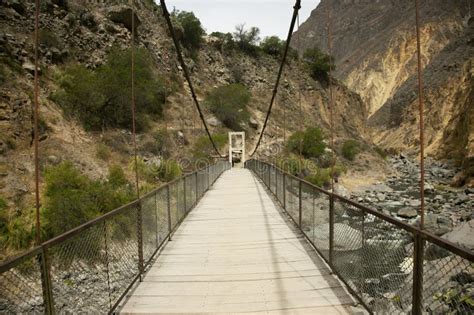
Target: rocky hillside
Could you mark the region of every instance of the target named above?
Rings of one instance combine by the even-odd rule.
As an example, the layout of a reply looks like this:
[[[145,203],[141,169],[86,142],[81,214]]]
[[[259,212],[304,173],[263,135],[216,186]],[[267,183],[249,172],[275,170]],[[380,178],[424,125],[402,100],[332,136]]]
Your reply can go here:
[[[334,55],[337,66],[336,76],[362,97],[370,117],[369,121],[374,127],[375,141],[386,148],[413,152],[417,151],[416,67],[416,49],[414,1],[408,0],[397,1],[385,0],[374,1],[358,0],[322,0],[319,6],[312,12],[311,17],[301,26],[296,38],[300,38],[300,45],[295,41],[293,46],[302,50],[316,46],[320,47],[323,51],[327,51],[327,38],[326,25],[328,8],[332,13],[333,19]],[[431,0],[421,2],[421,44],[426,90],[426,126],[428,154],[438,158],[448,157],[463,161],[472,159],[474,152],[472,145],[473,131],[472,109],[473,107],[472,88],[473,39],[472,0],[455,0],[451,1]]]
[[[41,170],[68,159],[86,175],[92,178],[104,178],[111,164],[119,164],[132,179],[129,163],[132,152],[130,131],[123,129],[108,128],[101,131],[87,131],[75,117],[66,116],[53,95],[59,88],[59,78],[68,66],[79,64],[95,70],[106,62],[108,53],[115,47],[129,48],[131,43],[131,10],[120,1],[109,1],[105,4],[79,0],[41,0],[40,29],[40,114],[41,118],[40,153]],[[8,218],[30,216],[34,198],[32,133],[33,83],[33,62],[34,4],[28,1],[7,0],[0,3],[0,197],[6,201]],[[193,146],[204,134],[186,84],[159,7],[151,1],[136,0],[137,47],[146,49],[150,53],[153,63],[153,71],[163,79],[167,92],[162,117],[148,121],[149,127],[138,135],[139,154],[144,161],[159,161],[165,157],[180,160],[192,160]],[[199,98],[203,100],[212,88],[231,83],[240,82],[250,90],[251,98],[248,108],[250,117],[248,126],[243,126],[247,133],[247,151],[252,150],[262,125],[278,68],[278,60],[269,55],[250,56],[240,51],[224,52],[214,39],[207,37],[194,59],[186,57]],[[262,155],[268,154],[271,146],[280,148],[283,141],[283,125],[287,127],[286,136],[306,126],[318,126],[329,130],[328,92],[327,87],[314,80],[293,60],[287,66],[271,120],[264,138]],[[335,121],[338,126],[336,134],[337,143],[349,138],[362,140],[365,136],[366,112],[360,97],[337,82],[334,87],[336,100]],[[167,129],[166,154],[152,151],[155,131]],[[203,108],[212,133],[227,132],[222,122],[212,115],[208,108]],[[301,90],[301,107],[298,103]]]

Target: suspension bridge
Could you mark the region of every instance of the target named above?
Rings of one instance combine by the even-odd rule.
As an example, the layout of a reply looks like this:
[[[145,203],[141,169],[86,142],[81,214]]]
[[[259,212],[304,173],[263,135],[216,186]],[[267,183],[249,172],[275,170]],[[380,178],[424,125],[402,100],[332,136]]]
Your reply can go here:
[[[435,314],[448,312],[468,314],[473,312],[472,293],[452,290],[452,281],[463,285],[472,283],[474,253],[423,230],[423,163],[421,163],[421,227],[415,227],[338,195],[332,190],[324,190],[258,158],[257,153],[271,113],[300,6],[300,0],[296,1],[286,44],[269,107],[258,141],[248,160],[242,149],[243,168],[232,167],[232,144],[230,158],[220,153],[212,139],[174,32],[165,1],[161,0],[161,7],[175,45],[177,54],[199,115],[219,158],[215,162],[140,196],[136,174],[137,196],[136,200],[49,240],[41,240],[38,232],[36,246],[22,254],[0,264],[0,313],[118,313],[129,314],[152,313],[186,313],[349,314],[353,312]],[[36,59],[35,82],[35,140],[37,227],[39,232],[38,99],[38,64]],[[133,136],[135,160],[137,156],[135,138],[135,105],[132,92]],[[420,117],[423,118],[422,82],[419,74]],[[39,0],[36,0],[36,50],[38,42]],[[420,118],[421,157],[423,162],[423,122]],[[330,26],[328,28],[328,47],[331,48]],[[415,0],[418,21],[418,0]],[[333,102],[331,93],[330,106],[332,110]],[[132,34],[134,16],[132,11]]]

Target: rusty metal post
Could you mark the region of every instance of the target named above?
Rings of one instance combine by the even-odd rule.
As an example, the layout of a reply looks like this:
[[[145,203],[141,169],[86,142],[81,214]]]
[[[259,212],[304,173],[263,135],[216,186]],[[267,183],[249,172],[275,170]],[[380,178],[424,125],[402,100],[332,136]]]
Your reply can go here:
[[[143,240],[142,219],[142,211],[141,200],[138,200],[137,211],[137,232],[138,252],[138,266],[140,277],[140,281],[142,281],[142,276],[144,271],[143,246]]]
[[[195,181],[196,186],[195,189],[196,195],[196,199],[195,206],[197,203],[199,198],[198,185],[199,182],[198,177],[198,171],[196,171],[195,176],[196,180]]]
[[[54,305],[54,300],[52,290],[52,285],[50,276],[50,272],[49,263],[47,257],[47,251],[44,246],[41,246],[41,252],[38,256],[38,262],[40,266],[43,297],[45,309],[45,314],[55,314]]]
[[[301,180],[297,181],[299,182],[299,220],[298,225],[301,230],[302,228],[302,182]]]
[[[170,191],[170,186],[168,183],[167,188],[167,206],[168,224],[169,235],[168,240],[171,241],[172,241],[171,233],[172,233],[171,215],[171,208]]]
[[[333,194],[330,195],[329,214],[329,262],[332,268],[333,265],[334,243],[334,198]]]
[[[159,235],[158,218],[158,204],[157,197],[157,193],[156,191],[154,195],[155,207],[155,226],[156,232],[155,236],[156,240],[156,246],[158,249],[158,247],[160,243]]]
[[[276,189],[275,190],[275,194],[278,200],[281,202],[281,200],[280,200],[278,192],[279,192],[278,179],[278,175],[279,171],[276,167],[275,170],[275,185]]]
[[[413,281],[412,304],[412,314],[417,315],[422,314],[422,301],[423,279],[423,269],[424,241],[422,237],[419,233],[414,234],[413,269]]]
[[[283,207],[286,211],[286,175],[283,171]]]
[[[205,190],[209,190],[210,186],[210,180],[209,167],[206,168],[207,180],[207,189]]]
[[[183,187],[184,203],[184,211],[185,213],[189,210],[187,210],[186,193],[186,177],[188,176],[184,176],[183,181]]]

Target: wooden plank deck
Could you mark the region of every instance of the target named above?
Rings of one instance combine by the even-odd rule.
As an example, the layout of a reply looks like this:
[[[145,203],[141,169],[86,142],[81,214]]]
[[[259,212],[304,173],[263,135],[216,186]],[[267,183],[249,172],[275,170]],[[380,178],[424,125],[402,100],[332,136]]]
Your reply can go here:
[[[140,284],[134,290],[121,311],[121,314],[218,313],[299,314],[350,314],[349,306],[354,304],[354,300],[347,292],[342,284],[332,275],[324,262],[309,246],[302,236],[288,221],[263,186],[251,172],[245,169],[233,169],[224,173],[182,224],[161,253]]]

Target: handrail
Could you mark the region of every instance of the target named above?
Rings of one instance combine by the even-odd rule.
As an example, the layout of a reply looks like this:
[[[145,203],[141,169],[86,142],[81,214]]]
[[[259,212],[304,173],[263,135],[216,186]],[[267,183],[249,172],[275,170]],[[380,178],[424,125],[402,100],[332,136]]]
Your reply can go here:
[[[286,176],[299,181],[322,193],[333,197],[362,210],[383,220],[398,226],[409,232],[422,235],[425,239],[429,240],[446,249],[450,250],[467,259],[474,261],[474,253],[468,249],[464,248],[445,239],[443,239],[425,230],[423,230],[416,226],[411,225],[398,219],[361,204],[355,201],[332,192],[328,191],[294,175],[289,173],[275,165],[265,161],[257,160],[258,162],[277,169]]]
[[[368,288],[364,281],[374,277],[372,268],[376,269],[385,264],[386,257],[381,258],[374,255],[365,238],[371,238],[375,235],[383,237],[374,239],[376,244],[378,240],[387,241],[386,255],[393,255],[395,261],[412,258],[411,271],[413,281],[406,283],[411,285],[412,294],[407,294],[410,288],[396,286],[392,290],[399,290],[398,311],[419,314],[428,308],[435,313],[440,311],[436,296],[449,291],[448,281],[443,278],[450,269],[457,273],[461,272],[472,273],[471,265],[474,261],[474,253],[469,250],[431,233],[332,192],[323,189],[291,174],[268,162],[253,159],[247,161],[244,165],[257,175],[281,204],[283,209],[315,249],[345,284],[349,290],[369,312],[381,311],[374,308],[367,299],[367,295],[361,294]],[[348,239],[352,242],[359,242],[360,252],[357,256],[366,257],[368,266],[357,266],[362,271],[348,272],[354,268],[353,262],[344,260],[334,253],[341,250],[335,247],[335,242],[342,239]],[[315,212],[308,214],[308,209],[303,204],[302,183],[310,189],[304,192],[313,196],[313,203],[315,199],[314,193],[320,193],[326,197],[328,203],[325,212],[328,217],[315,223]],[[391,251],[392,238],[386,236],[382,233],[389,227],[395,231],[398,229],[411,236],[414,246],[412,251],[405,249]],[[329,223],[329,230],[324,247],[320,242],[307,232],[304,228],[315,231],[317,224]],[[466,306],[460,292],[458,296],[453,297],[448,306],[462,313],[471,306]],[[344,208],[350,205],[353,221],[347,221],[351,216],[344,216],[335,213],[335,203]],[[443,255],[439,253],[429,258],[425,252],[429,251],[436,254],[435,245],[449,252]],[[297,196],[298,204],[289,205],[287,195]],[[399,266],[390,265],[391,274],[400,274]],[[352,229],[335,226],[336,218],[339,223],[353,225]],[[313,222],[304,222],[304,215],[313,217]],[[380,222],[372,220],[366,221],[367,214],[377,218]],[[288,185],[288,179],[297,181],[299,185]],[[430,269],[424,270],[424,264],[431,264]],[[449,259],[443,260],[444,255],[449,255]],[[376,265],[371,266],[371,261],[377,261]],[[352,233],[362,235],[354,238]],[[386,304],[393,303],[389,299]],[[364,267],[369,269],[364,273]],[[428,277],[424,279],[426,272]]]
[[[141,251],[145,257],[144,268],[149,267],[155,256],[206,192],[223,172],[230,168],[228,160],[219,160],[215,163],[201,168],[191,173],[186,174],[155,189],[137,199],[44,242],[39,245],[5,261],[0,262],[0,298],[7,313],[19,313],[42,312],[50,314],[57,312],[73,312],[112,313],[118,307],[130,288],[142,277],[143,268],[136,261],[136,256]],[[87,304],[79,305],[76,292],[84,285],[90,286],[98,280],[91,279],[89,283],[75,283],[71,290],[68,283],[63,281],[64,273],[79,276],[100,277],[102,288],[91,296]],[[33,297],[35,302],[32,306],[25,302]],[[136,214],[140,210],[144,216],[139,220]],[[165,204],[158,204],[161,197]],[[136,241],[141,235],[143,242]]]

